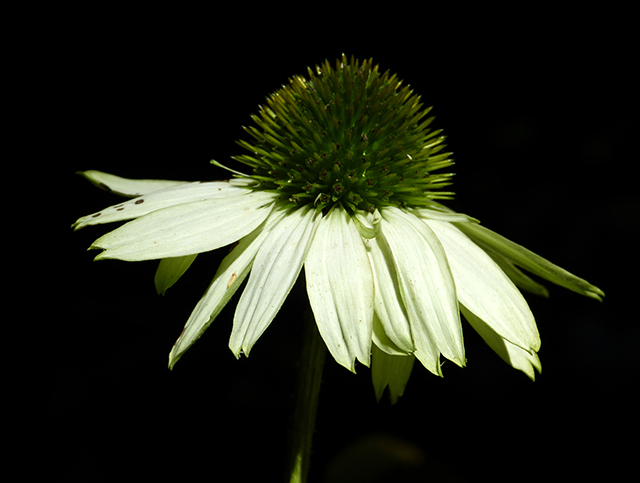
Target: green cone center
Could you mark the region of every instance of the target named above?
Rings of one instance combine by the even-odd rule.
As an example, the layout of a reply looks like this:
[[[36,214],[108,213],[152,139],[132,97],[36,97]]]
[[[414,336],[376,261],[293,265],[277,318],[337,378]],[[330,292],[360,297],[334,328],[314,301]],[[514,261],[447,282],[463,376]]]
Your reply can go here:
[[[254,140],[237,142],[250,153],[233,158],[253,168],[251,177],[259,182],[258,189],[280,193],[280,198],[295,206],[312,203],[319,209],[327,209],[338,203],[350,211],[360,210],[371,211],[390,205],[405,207],[426,207],[431,200],[452,198],[452,193],[440,189],[451,184],[452,173],[432,173],[453,164],[449,153],[441,152],[445,146],[441,131],[427,128],[435,118],[427,116],[431,108],[423,109],[419,96],[388,72],[381,73],[370,61],[361,62],[343,57],[332,67],[328,61],[312,70],[308,68],[308,77],[296,76],[290,79],[289,84],[269,96],[256,115],[251,116],[256,126],[244,127]]]

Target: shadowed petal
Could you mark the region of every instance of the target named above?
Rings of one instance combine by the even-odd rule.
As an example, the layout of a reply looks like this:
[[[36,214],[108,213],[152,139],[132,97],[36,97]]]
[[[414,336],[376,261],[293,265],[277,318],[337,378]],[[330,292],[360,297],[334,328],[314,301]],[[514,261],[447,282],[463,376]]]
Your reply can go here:
[[[522,371],[533,380],[535,380],[535,371],[541,373],[541,363],[537,354],[533,351],[528,351],[511,343],[507,340],[499,336],[491,327],[491,326],[476,316],[462,305],[460,307],[465,318],[473,328],[500,357],[514,368]]]
[[[180,257],[176,257],[161,259],[155,275],[154,281],[158,294],[163,295],[187,270],[196,258],[197,254],[193,254]]]
[[[413,352],[413,350],[409,352],[400,348],[388,337],[375,311],[374,312],[372,334],[372,342],[380,349],[390,355],[394,355],[403,356]]]
[[[396,356],[390,355],[381,350],[374,344],[372,347],[372,358],[371,371],[375,394],[379,402],[385,390],[388,386],[391,404],[395,404],[403,394],[412,370],[415,359],[413,355]]]
[[[515,284],[518,288],[543,297],[549,297],[549,293],[546,287],[535,281],[514,265],[512,261],[491,249],[486,247],[482,247],[487,254],[496,262],[505,273]]]

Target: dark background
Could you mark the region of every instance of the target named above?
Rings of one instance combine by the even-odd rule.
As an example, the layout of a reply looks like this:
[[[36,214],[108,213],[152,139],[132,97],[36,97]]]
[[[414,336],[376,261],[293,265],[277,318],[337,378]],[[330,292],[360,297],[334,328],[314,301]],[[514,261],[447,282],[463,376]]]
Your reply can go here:
[[[534,382],[505,364],[465,325],[467,368],[445,363],[443,380],[416,366],[404,397],[394,406],[375,400],[367,367],[353,375],[330,360],[325,368],[311,482],[439,481],[579,479],[599,473],[612,480],[628,463],[636,432],[639,327],[634,302],[637,261],[638,195],[635,187],[636,93],[630,31],[623,25],[627,14],[522,12],[449,12],[354,12],[326,8],[288,15],[283,6],[262,11],[257,22],[250,22],[242,8],[231,13],[99,11],[54,13],[59,19],[24,57],[23,77],[35,105],[22,113],[33,130],[19,168],[24,179],[32,175],[29,160],[42,163],[40,208],[34,249],[40,256],[23,284],[29,336],[19,335],[23,349],[13,362],[28,371],[19,392],[29,438],[14,446],[23,454],[36,455],[51,479],[65,481],[113,481],[125,477],[284,481],[287,438],[300,336],[302,289],[297,288],[247,359],[236,360],[227,346],[237,296],[171,373],[166,366],[168,353],[222,257],[222,252],[204,253],[166,297],[156,296],[153,285],[155,263],[93,262],[86,248],[110,227],[89,228],[73,234],[69,227],[77,218],[119,201],[73,175],[78,170],[97,169],[128,177],[193,180],[226,178],[228,174],[208,164],[212,158],[224,163],[242,150],[234,143],[261,101],[291,76],[343,53],[373,60],[411,85],[434,110],[437,128],[444,128],[456,161],[455,200],[450,205],[595,284],[608,294],[603,304],[550,285],[549,300],[527,296],[541,331],[543,372]],[[390,477],[377,467],[396,467]]]

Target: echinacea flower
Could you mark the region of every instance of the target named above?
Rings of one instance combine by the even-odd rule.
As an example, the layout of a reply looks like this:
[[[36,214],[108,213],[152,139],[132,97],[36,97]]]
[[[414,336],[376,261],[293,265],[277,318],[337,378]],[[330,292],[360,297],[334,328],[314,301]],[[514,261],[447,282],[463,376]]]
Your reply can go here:
[[[388,72],[381,73],[370,61],[361,62],[344,57],[333,66],[328,61],[273,93],[252,119],[256,125],[244,129],[253,139],[238,142],[248,152],[234,159],[249,167],[247,175],[236,171],[229,181],[189,182],[126,179],[94,170],[81,173],[97,185],[132,199],[79,219],[73,227],[132,220],[95,241],[90,248],[102,250],[95,259],[160,260],[155,282],[160,293],[178,280],[199,253],[232,245],[169,355],[170,368],[206,330],[248,276],[235,312],[229,345],[235,356],[247,355],[275,317],[303,269],[308,296],[319,333],[335,361],[354,372],[357,361],[371,368],[378,398],[388,386],[393,402],[402,394],[415,359],[435,375],[442,375],[441,356],[462,367],[466,362],[460,313],[501,358],[533,379],[540,366],[540,339],[533,315],[519,289],[545,295],[546,289],[527,275],[525,271],[599,301],[605,294],[598,288],[481,225],[478,220],[451,210],[440,203],[454,195],[442,189],[451,184],[451,172],[441,172],[453,164],[440,131],[428,129],[433,119],[413,91]]]

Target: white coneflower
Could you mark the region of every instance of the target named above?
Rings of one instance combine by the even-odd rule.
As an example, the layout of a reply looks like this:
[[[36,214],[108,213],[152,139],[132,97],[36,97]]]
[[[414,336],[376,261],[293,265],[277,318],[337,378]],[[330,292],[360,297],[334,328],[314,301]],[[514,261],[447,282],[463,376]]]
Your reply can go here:
[[[248,153],[234,158],[249,167],[247,174],[235,173],[231,181],[191,182],[129,180],[91,170],[83,173],[90,181],[133,199],[79,219],[74,225],[76,229],[90,225],[134,219],[95,241],[91,248],[103,250],[95,259],[161,260],[155,281],[162,292],[179,278],[198,253],[236,244],[224,259],[169,355],[170,368],[204,332],[249,275],[236,309],[229,346],[235,355],[247,354],[275,317],[303,268],[311,308],[320,334],[331,355],[340,364],[354,372],[356,360],[369,367],[373,357],[372,373],[378,398],[388,386],[393,402],[402,394],[415,359],[434,374],[441,375],[441,356],[462,367],[466,362],[460,312],[501,358],[533,379],[540,365],[537,353],[541,343],[532,313],[517,287],[540,294],[546,291],[520,268],[596,300],[604,295],[599,289],[486,228],[467,215],[454,213],[439,202],[453,196],[442,189],[451,184],[452,173],[443,170],[453,164],[440,131],[428,129],[433,119],[410,88],[368,61],[361,62],[344,57],[333,65],[325,63],[272,94],[252,118],[256,125],[245,129],[252,139],[238,142]]]

